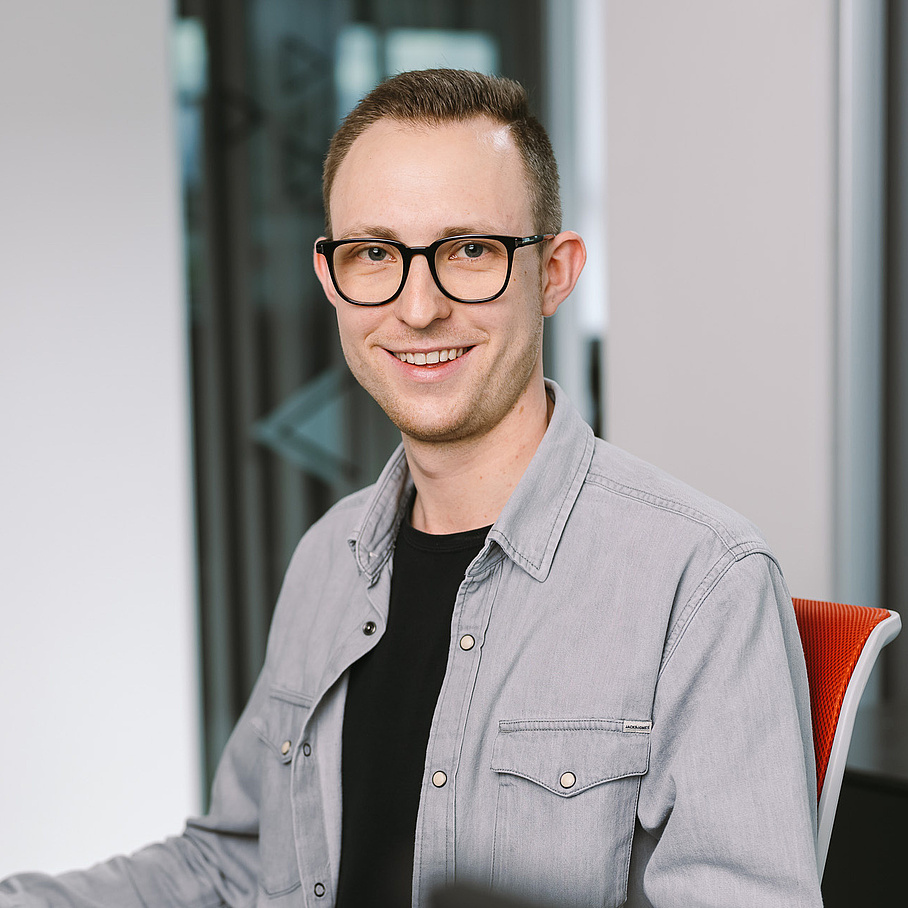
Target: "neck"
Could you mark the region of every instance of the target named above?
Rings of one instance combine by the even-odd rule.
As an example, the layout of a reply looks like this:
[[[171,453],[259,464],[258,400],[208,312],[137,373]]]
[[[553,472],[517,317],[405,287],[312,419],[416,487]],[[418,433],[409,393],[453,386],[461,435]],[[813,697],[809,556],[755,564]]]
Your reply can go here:
[[[404,445],[409,466],[417,491],[411,522],[416,529],[433,534],[447,534],[479,528],[494,523],[529,464],[546,430],[553,405],[541,380],[530,385],[505,418],[484,436],[460,441],[439,443],[423,442],[404,436]]]

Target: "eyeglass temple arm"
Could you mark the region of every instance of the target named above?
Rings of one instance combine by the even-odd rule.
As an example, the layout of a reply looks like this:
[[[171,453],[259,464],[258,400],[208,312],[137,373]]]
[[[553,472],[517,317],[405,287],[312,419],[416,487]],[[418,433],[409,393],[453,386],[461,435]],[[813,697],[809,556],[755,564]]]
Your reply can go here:
[[[516,248],[520,248],[526,246],[536,244],[543,241],[552,239],[557,235],[553,233],[548,233],[550,234],[537,235],[521,238],[516,242]]]

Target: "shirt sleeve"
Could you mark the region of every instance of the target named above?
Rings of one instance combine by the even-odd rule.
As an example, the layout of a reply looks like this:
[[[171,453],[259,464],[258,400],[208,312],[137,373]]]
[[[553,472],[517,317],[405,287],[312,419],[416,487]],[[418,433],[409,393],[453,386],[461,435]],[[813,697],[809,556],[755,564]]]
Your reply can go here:
[[[764,554],[750,554],[730,563],[702,587],[698,599],[687,604],[677,618],[666,647],[654,701],[650,768],[641,785],[632,858],[628,905],[637,908],[768,906],[776,908],[818,908],[822,905],[816,861],[816,788],[808,687],[803,655],[790,598],[776,563]]]
[[[226,746],[215,777],[210,810],[206,817],[189,820],[183,834],[141,850],[132,855],[117,857],[83,871],[75,871],[56,876],[34,873],[17,875],[0,882],[0,908],[216,908],[223,905],[238,908],[253,905],[257,896],[259,801],[255,734],[249,719],[259,711],[265,684],[260,676],[249,702]]]

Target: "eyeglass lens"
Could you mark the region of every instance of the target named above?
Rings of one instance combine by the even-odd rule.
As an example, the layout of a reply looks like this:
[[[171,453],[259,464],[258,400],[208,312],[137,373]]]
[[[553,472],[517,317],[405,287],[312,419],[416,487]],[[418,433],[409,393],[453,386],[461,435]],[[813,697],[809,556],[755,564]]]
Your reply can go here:
[[[436,251],[434,262],[438,282],[447,293],[463,301],[479,301],[495,295],[502,290],[507,279],[509,259],[508,249],[498,241],[486,238],[479,239],[459,238],[441,244]],[[357,302],[376,304],[388,301],[397,293],[403,276],[404,260],[401,251],[394,246],[380,241],[372,241],[340,245],[335,249],[333,262],[335,278],[338,288],[346,297]]]

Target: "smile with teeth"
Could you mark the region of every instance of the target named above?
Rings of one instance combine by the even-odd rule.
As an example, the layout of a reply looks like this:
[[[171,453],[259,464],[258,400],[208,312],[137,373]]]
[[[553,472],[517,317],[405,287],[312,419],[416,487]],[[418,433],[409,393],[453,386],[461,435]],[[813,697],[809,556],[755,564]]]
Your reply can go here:
[[[464,352],[464,348],[455,348],[427,352],[407,353],[395,353],[394,355],[402,362],[418,365],[432,365],[452,361],[460,357]]]

